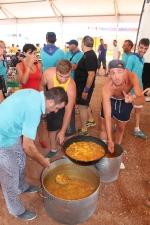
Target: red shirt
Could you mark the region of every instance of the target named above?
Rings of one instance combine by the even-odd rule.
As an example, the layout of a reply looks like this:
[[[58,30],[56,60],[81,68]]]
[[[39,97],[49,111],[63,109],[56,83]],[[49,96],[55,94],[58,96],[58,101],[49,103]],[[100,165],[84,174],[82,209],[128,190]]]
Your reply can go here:
[[[40,76],[40,71],[38,67],[38,64],[35,64],[36,68],[36,72],[34,73],[29,74],[29,76],[28,80],[26,84],[22,84],[22,89],[30,88],[34,89],[38,91],[39,90]],[[24,62],[22,60],[21,64],[22,62],[23,70],[25,73],[26,69]]]

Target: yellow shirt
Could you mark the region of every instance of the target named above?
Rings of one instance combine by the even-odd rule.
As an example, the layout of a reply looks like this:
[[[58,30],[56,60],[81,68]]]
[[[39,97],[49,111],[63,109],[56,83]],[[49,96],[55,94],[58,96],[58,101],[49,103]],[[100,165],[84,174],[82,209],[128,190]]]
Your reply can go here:
[[[54,87],[59,87],[57,86],[63,87],[65,91],[66,91],[68,87],[70,82],[70,78],[68,79],[66,83],[60,84],[58,80],[57,81],[57,77],[55,73],[53,77]]]

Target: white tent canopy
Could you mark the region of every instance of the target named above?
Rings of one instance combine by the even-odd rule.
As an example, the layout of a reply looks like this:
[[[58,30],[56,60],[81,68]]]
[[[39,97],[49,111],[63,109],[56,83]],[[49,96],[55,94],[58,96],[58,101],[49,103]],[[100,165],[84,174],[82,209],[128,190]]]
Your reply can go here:
[[[143,4],[143,0],[99,0],[0,0],[0,24],[9,24],[16,21],[21,24],[24,23],[54,22],[67,23],[98,23],[109,22],[119,23],[138,22],[139,20]]]

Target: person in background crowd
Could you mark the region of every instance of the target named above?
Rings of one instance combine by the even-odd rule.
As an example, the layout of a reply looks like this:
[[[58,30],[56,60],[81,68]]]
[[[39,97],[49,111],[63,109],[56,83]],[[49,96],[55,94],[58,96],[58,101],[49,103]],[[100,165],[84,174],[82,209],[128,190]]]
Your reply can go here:
[[[100,70],[101,64],[102,62],[103,66],[105,77],[106,75],[106,58],[107,48],[108,48],[107,44],[104,44],[104,40],[102,39],[100,39],[100,43],[101,43],[98,48],[98,54],[99,52],[98,59],[98,65],[97,76],[101,75],[100,74]]]
[[[36,52],[39,54],[41,49],[40,46],[40,44],[36,44],[36,50],[37,48]]]
[[[47,69],[52,67],[56,67],[57,62],[61,59],[65,58],[65,56],[64,51],[55,46],[56,38],[56,34],[53,32],[47,32],[46,37],[46,39],[47,45],[41,49],[40,54],[41,59],[43,67],[43,72]]]
[[[65,57],[65,58],[71,62],[72,66],[72,69],[71,76],[74,80],[74,74],[75,70],[77,67],[79,60],[82,58],[83,54],[79,49],[78,51],[78,42],[75,40],[71,40],[68,42],[65,43],[69,45],[69,51],[66,52]]]
[[[130,71],[126,70],[123,61],[119,60],[111,60],[108,66],[109,72],[109,78],[105,83],[102,89],[102,101],[101,118],[100,135],[100,139],[101,139],[106,142],[106,140],[108,145],[108,149],[110,152],[114,152],[114,142],[121,144],[123,134],[126,124],[130,119],[130,114],[134,104],[138,105],[145,104],[145,99],[140,86],[140,83],[136,74]],[[111,118],[113,117],[116,119],[117,123],[114,141],[113,143],[111,128]],[[136,95],[135,99],[130,92],[132,88],[134,89]]]
[[[69,46],[65,45],[64,49],[64,53],[67,53],[65,52],[69,51]]]
[[[41,164],[43,167],[48,168],[50,167],[50,160],[45,158],[40,154],[35,145],[33,140],[36,138],[36,130],[38,125],[40,121],[41,114],[56,112],[60,109],[64,107],[68,103],[68,99],[67,94],[64,89],[60,87],[56,87],[51,89],[46,92],[39,92],[32,89],[27,89],[21,90],[15,93],[9,97],[0,104],[0,181],[2,189],[8,210],[10,214],[22,220],[28,221],[33,219],[36,217],[36,213],[26,210],[22,202],[19,197],[19,194],[28,193],[33,193],[39,191],[40,187],[36,186],[30,186],[26,183],[25,179],[26,159],[26,154]]]
[[[19,45],[16,45],[17,51],[19,50]]]
[[[119,46],[117,44],[117,40],[114,40],[113,43],[114,46],[113,51],[113,59],[120,59],[121,54]]]
[[[24,60],[25,56],[20,49],[18,51],[20,59],[21,57],[20,61],[22,61],[23,58]]]
[[[142,75],[144,63],[145,60],[143,56],[147,51],[149,47],[149,39],[145,38],[144,38],[140,40],[138,45],[137,48],[137,53],[133,53],[128,59],[126,65],[126,69],[135,73],[138,77],[140,84],[140,85],[143,91]],[[134,104],[135,112],[135,127],[133,133],[133,135],[139,137],[143,139],[146,139],[147,137],[147,135],[142,132],[139,127],[140,125],[140,119],[141,113],[143,106],[144,105],[138,105]],[[136,95],[133,90],[131,92],[134,96]]]
[[[89,36],[85,36],[82,41],[82,45],[81,46],[84,53],[83,57],[80,60],[75,71],[75,80],[77,93],[76,104],[79,105],[80,118],[81,122],[81,129],[77,130],[80,135],[88,135],[87,128],[87,127],[94,126],[96,125],[95,121],[93,117],[91,109],[89,105],[94,88],[95,84],[95,78],[97,67],[97,57],[94,51],[93,50],[93,46],[94,42],[93,38]]]
[[[127,61],[130,55],[131,57],[132,54],[133,42],[130,40],[125,40],[122,47],[123,49],[122,60],[126,66]]]
[[[46,89],[46,87],[49,89],[53,87],[55,87],[60,86],[64,88],[67,93],[68,97],[68,103],[64,109],[58,111],[58,113],[52,113],[48,115],[47,116],[47,125],[49,137],[50,142],[51,150],[45,157],[50,158],[57,154],[58,154],[57,147],[57,142],[61,144],[63,143],[66,138],[69,138],[76,134],[75,121],[75,110],[74,110],[76,95],[76,88],[74,80],[70,77],[72,66],[71,62],[65,59],[63,59],[57,62],[56,68],[50,68],[48,69],[43,73],[39,88],[40,91]]]
[[[2,46],[3,50],[3,56],[1,60],[0,61],[0,76],[1,74],[4,78],[4,79],[6,83],[7,75],[7,67],[5,58],[6,54],[6,46],[4,41],[0,40],[0,45]],[[2,53],[1,54],[2,56]]]
[[[42,74],[42,66],[40,62],[39,63],[36,57],[36,47],[32,44],[26,44],[23,46],[23,50],[25,57],[26,55],[25,59],[18,64],[17,63],[16,69],[18,73],[19,79],[22,85],[22,89],[28,88],[32,88],[38,91],[39,89],[39,85]],[[46,142],[43,139],[43,130],[42,123],[39,124],[38,131],[39,141],[40,143],[43,148],[46,148],[47,146]]]
[[[14,44],[11,45],[13,46],[9,48],[9,53],[16,53],[18,50],[18,48],[14,46]]]
[[[23,60],[20,56],[19,58],[19,52],[16,52],[16,55],[12,57],[11,62],[14,67],[17,67],[15,66]]]

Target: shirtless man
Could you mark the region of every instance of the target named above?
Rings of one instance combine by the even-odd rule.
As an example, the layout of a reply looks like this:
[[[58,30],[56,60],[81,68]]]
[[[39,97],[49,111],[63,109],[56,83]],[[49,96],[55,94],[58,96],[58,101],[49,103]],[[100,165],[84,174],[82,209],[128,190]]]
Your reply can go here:
[[[57,154],[57,143],[58,141],[61,145],[64,141],[65,139],[65,135],[66,137],[70,137],[75,134],[76,134],[75,123],[75,113],[74,109],[76,96],[76,86],[74,81],[71,77],[70,75],[71,75],[72,66],[71,62],[65,59],[63,59],[57,62],[56,68],[50,68],[44,71],[40,82],[39,89],[40,91],[45,90],[47,85],[48,89],[59,86],[63,87],[66,91],[68,95],[68,103],[64,109],[57,113],[51,113],[51,116],[47,114],[47,121],[48,133],[51,147],[51,151],[44,157],[49,158],[50,158]]]
[[[125,67],[123,61],[119,60],[111,60],[108,67],[109,71],[109,78],[104,85],[102,89],[102,107],[101,116],[102,118],[100,130],[100,138],[103,140],[107,140],[108,144],[108,149],[111,153],[112,152],[114,151],[114,142],[115,142],[119,144],[121,144],[122,138],[126,123],[130,118],[130,114],[133,107],[132,104],[138,105],[142,105],[145,104],[145,99],[141,89],[139,81],[137,75],[131,71],[125,70]],[[115,141],[113,142],[112,138],[111,125],[111,117],[114,117],[117,121],[117,127],[114,140]],[[134,98],[130,92],[130,91],[133,87],[136,97]]]

